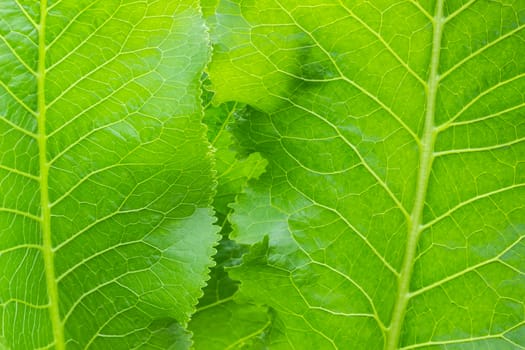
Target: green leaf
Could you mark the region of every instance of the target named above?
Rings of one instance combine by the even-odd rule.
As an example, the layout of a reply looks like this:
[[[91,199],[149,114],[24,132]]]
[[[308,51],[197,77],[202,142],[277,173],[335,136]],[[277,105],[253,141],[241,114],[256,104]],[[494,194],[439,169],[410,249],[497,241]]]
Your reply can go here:
[[[270,316],[266,307],[250,304],[245,300],[240,300],[235,294],[238,289],[238,282],[230,279],[226,271],[227,268],[238,263],[240,254],[246,252],[245,248],[228,239],[224,238],[217,247],[218,253],[213,257],[217,263],[210,272],[210,279],[204,291],[204,295],[199,301],[196,312],[193,316],[188,326],[189,330],[193,333],[194,349],[207,349],[212,350],[253,348],[254,344],[263,343],[265,333],[270,324]],[[225,226],[224,234],[229,233],[229,226]]]
[[[508,349],[525,348],[525,240],[525,59],[525,1],[396,1],[276,0],[221,0],[210,22],[215,53],[209,71],[218,102],[235,101],[253,106],[241,126],[244,146],[262,154],[269,162],[268,171],[238,199],[232,221],[236,230],[232,237],[240,244],[253,244],[268,236],[268,245],[255,245],[241,266],[233,269],[231,275],[242,282],[240,293],[254,303],[268,306],[275,312],[269,340],[270,349]]]
[[[228,205],[234,201],[236,195],[241,192],[249,180],[258,178],[265,170],[267,162],[259,153],[239,154],[240,149],[236,144],[236,142],[230,130],[235,121],[244,113],[245,106],[234,103],[226,103],[215,107],[211,103],[212,95],[208,92],[209,103],[206,105],[204,121],[208,127],[208,137],[215,150],[215,166],[217,173],[218,186],[216,195],[214,198],[214,208],[221,217],[227,216],[231,210]]]
[[[212,350],[237,349],[265,349],[264,336],[266,331],[270,324],[270,319],[266,308],[265,307],[242,303],[238,303],[232,300],[224,300],[217,304],[211,304],[209,308],[200,308],[192,318],[190,327],[194,333],[194,349],[208,349]]]
[[[233,296],[238,288],[238,282],[230,279],[225,269],[238,263],[240,257],[247,249],[228,239],[231,228],[227,219],[231,211],[230,205],[250,180],[258,178],[264,171],[267,163],[257,152],[244,156],[240,151],[230,130],[235,121],[244,113],[245,106],[235,103],[227,103],[215,106],[211,102],[214,94],[204,89],[205,105],[205,116],[204,121],[208,127],[208,137],[215,150],[215,158],[218,182],[217,191],[214,201],[214,207],[221,223],[223,239],[217,247],[217,254],[213,257],[217,264],[210,270],[210,279],[204,290],[204,295],[199,301],[196,314],[192,318],[188,328],[193,332],[194,349],[239,349],[253,346],[259,339],[269,325],[269,317],[267,308],[237,302]]]
[[[115,0],[93,1],[25,1],[1,0],[0,5],[0,230],[0,338],[7,347],[15,349],[80,349],[187,348],[191,344],[185,326],[204,285],[218,236],[210,206],[214,187],[208,144],[201,121],[200,78],[208,58],[207,36],[197,2],[188,0],[124,2]]]

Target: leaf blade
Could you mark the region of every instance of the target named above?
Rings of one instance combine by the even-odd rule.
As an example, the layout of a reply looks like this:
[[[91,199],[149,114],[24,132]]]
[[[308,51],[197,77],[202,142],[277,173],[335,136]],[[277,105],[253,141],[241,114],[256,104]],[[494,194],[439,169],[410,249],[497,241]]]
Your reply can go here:
[[[255,107],[242,126],[246,145],[269,159],[269,171],[238,200],[232,220],[237,232],[232,237],[243,244],[254,244],[269,235],[269,246],[264,250],[257,246],[241,266],[231,272],[242,283],[240,293],[276,310],[276,322],[282,326],[271,337],[275,348],[385,348],[417,348],[444,345],[509,347],[524,345],[516,336],[523,327],[523,313],[516,293],[523,293],[523,268],[505,262],[506,257],[519,255],[523,231],[522,176],[515,172],[523,167],[522,93],[524,64],[514,58],[522,54],[523,4],[506,5],[481,1],[462,3],[451,1],[415,2],[372,2],[220,1],[217,16],[210,20],[215,48],[210,74],[220,101],[241,101]],[[474,303],[461,295],[464,288]],[[353,338],[339,330],[354,331]],[[228,81],[235,81],[235,87],[226,87]]]
[[[12,70],[1,75],[1,140],[3,181],[2,190],[0,265],[3,277],[0,299],[3,314],[0,336],[12,348],[133,348],[143,346],[167,348],[175,344],[188,348],[189,338],[184,329],[204,286],[217,238],[211,204],[213,185],[210,155],[201,118],[199,80],[208,57],[207,36],[197,1],[123,3],[116,1],[90,1],[45,3],[4,1],[0,8],[0,21],[15,30],[1,32],[1,63]],[[40,33],[33,27],[38,22]]]

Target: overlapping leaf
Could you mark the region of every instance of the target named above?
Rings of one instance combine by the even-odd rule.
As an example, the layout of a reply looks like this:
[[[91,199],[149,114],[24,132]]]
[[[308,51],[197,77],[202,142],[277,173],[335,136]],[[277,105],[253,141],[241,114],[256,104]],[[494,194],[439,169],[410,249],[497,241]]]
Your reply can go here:
[[[207,37],[197,1],[26,1],[2,0],[0,4],[0,330],[1,345],[14,349],[81,349],[185,348],[190,344],[184,327],[201,293],[217,237],[210,208],[213,185],[209,149],[201,119],[200,78],[208,57]]]
[[[270,323],[268,311],[265,307],[240,303],[235,299],[234,295],[238,288],[238,282],[230,279],[225,269],[239,262],[241,255],[247,251],[246,247],[241,246],[228,239],[231,228],[228,221],[231,210],[229,206],[250,180],[256,179],[264,170],[267,163],[258,153],[252,153],[246,156],[239,152],[239,145],[236,145],[231,129],[235,122],[244,112],[245,106],[235,103],[227,103],[217,106],[210,104],[213,94],[205,90],[205,116],[204,120],[208,127],[208,136],[214,148],[215,161],[218,183],[214,204],[224,238],[217,247],[218,252],[214,257],[217,265],[211,270],[210,277],[203,296],[199,301],[197,312],[193,315],[189,328],[193,334],[194,349],[237,349],[255,346],[260,335],[264,333]]]
[[[524,271],[525,185],[525,3],[521,1],[378,1],[220,0],[210,22],[215,54],[209,70],[218,101],[237,101],[254,107],[240,128],[244,144],[269,159],[269,171],[238,200],[232,220],[237,229],[233,237],[238,243],[256,244],[231,275],[242,282],[241,295],[274,310],[274,322],[266,341],[270,349],[372,349],[459,348],[513,349],[525,347]]]

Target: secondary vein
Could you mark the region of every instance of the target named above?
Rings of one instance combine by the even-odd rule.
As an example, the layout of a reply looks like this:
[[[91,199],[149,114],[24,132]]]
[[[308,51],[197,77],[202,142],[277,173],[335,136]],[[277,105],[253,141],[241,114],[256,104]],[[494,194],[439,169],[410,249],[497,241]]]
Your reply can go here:
[[[397,349],[401,334],[407,307],[410,297],[410,285],[417,248],[418,241],[422,230],[423,213],[432,165],[436,133],[435,120],[436,101],[439,82],[439,67],[442,33],[445,20],[443,13],[444,0],[437,0],[433,24],[433,37],[431,59],[427,87],[426,111],[425,115],[423,135],[422,139],[414,205],[410,217],[406,247],[401,270],[398,280],[398,286],[394,308],[386,338],[386,350],[392,350]]]
[[[38,44],[37,94],[38,114],[37,112],[38,129],[37,136],[39,152],[40,184],[41,221],[42,241],[42,248],[44,263],[46,285],[49,302],[49,312],[54,339],[54,343],[56,350],[65,350],[64,330],[60,317],[58,291],[55,275],[54,260],[54,253],[52,245],[51,228],[51,209],[49,197],[49,171],[50,165],[47,159],[46,109],[47,109],[45,97],[46,63],[46,30],[47,8],[47,0],[42,0],[40,4],[40,22],[38,28],[39,33]]]

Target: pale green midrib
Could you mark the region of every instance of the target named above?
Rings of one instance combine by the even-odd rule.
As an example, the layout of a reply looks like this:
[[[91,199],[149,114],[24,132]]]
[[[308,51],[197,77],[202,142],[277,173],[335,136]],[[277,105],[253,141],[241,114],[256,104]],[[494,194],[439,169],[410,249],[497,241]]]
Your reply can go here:
[[[37,116],[38,128],[37,135],[39,152],[40,186],[41,223],[42,239],[42,248],[44,263],[46,285],[49,302],[49,311],[53,336],[54,338],[54,345],[56,350],[65,350],[64,330],[60,316],[57,284],[55,276],[54,257],[54,253],[52,245],[51,228],[51,210],[49,196],[48,180],[49,172],[49,163],[47,157],[46,113],[45,87],[46,73],[46,36],[47,0],[42,0],[40,4],[40,21],[38,29],[38,58],[37,81],[37,102],[38,112]]]
[[[422,228],[422,219],[431,169],[433,160],[434,146],[436,134],[435,121],[435,108],[439,78],[439,70],[440,52],[443,26],[445,22],[443,16],[443,0],[437,0],[435,14],[433,21],[433,34],[431,59],[427,87],[426,109],[423,134],[421,144],[420,157],[414,205],[410,217],[407,241],[401,271],[398,280],[398,286],[394,308],[386,337],[386,350],[397,350],[401,334],[408,303],[410,298],[410,284],[412,277],[414,260],[416,255],[418,242]]]

